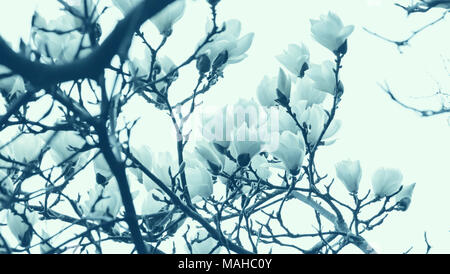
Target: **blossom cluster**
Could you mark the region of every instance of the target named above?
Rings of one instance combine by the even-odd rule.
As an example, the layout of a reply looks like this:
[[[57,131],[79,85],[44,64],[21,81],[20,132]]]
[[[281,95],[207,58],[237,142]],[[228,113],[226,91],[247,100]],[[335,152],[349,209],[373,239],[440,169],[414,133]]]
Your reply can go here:
[[[192,147],[185,146],[190,135],[183,132],[184,123],[196,108],[197,88],[187,102],[193,101],[188,109],[182,102],[176,114],[168,96],[172,83],[178,80],[179,68],[187,64],[176,64],[169,56],[160,56],[158,51],[172,34],[176,23],[181,19],[186,9],[186,0],[177,0],[150,20],[162,37],[161,45],[154,47],[147,43],[143,34],[136,33],[148,46],[139,57],[131,51],[121,64],[123,83],[133,95],[138,94],[169,115],[177,131],[177,158],[168,152],[157,152],[149,144],[137,145],[128,141],[115,145],[112,155],[122,162],[134,205],[142,223],[140,228],[160,242],[174,234],[187,218],[174,201],[174,197],[194,211],[218,209],[217,204],[233,206],[237,200],[242,208],[252,202],[258,202],[274,189],[287,191],[282,204],[300,183],[304,183],[309,194],[317,198],[329,197],[317,190],[322,179],[316,167],[315,156],[318,150],[334,144],[342,124],[335,114],[344,93],[344,86],[340,77],[341,63],[348,51],[349,38],[355,26],[344,24],[335,13],[330,12],[310,21],[312,38],[332,54],[334,59],[318,63],[312,62],[308,46],[303,43],[290,45],[275,58],[281,63],[277,75],[264,76],[257,87],[254,98],[246,99],[241,98],[235,103],[201,115],[200,135]],[[21,178],[27,179],[30,173],[41,169],[44,158],[52,162],[59,171],[58,177],[64,180],[63,186],[46,184],[45,199],[56,189],[64,189],[82,169],[88,171],[93,179],[88,190],[72,200],[72,207],[80,219],[97,224],[112,234],[120,234],[123,229],[115,220],[124,216],[123,189],[119,184],[116,172],[100,148],[98,137],[78,119],[72,121],[57,121],[52,129],[45,130],[42,134],[20,133],[8,143],[0,143],[0,210],[7,209],[6,220],[9,228],[20,246],[29,247],[39,219],[37,205],[19,203],[15,197],[23,194]],[[33,50],[39,53],[39,62],[51,64],[68,63],[93,51],[101,36],[101,30],[96,21],[100,13],[97,6],[90,1],[74,1],[71,11],[49,22],[38,13],[34,16],[32,34]],[[189,60],[194,61],[199,76],[198,85],[206,92],[223,76],[225,68],[245,59],[254,39],[254,33],[242,34],[240,21],[231,19],[218,26],[215,19],[207,22],[205,38],[198,43],[197,50]],[[415,184],[404,185],[402,172],[393,168],[380,168],[372,175],[372,190],[374,201],[395,199],[395,209],[404,211],[409,208]],[[358,196],[363,173],[360,161],[344,160],[335,164],[336,176],[357,203],[362,203]],[[0,90],[10,96],[26,92],[25,82],[19,75],[0,78]],[[200,229],[189,247],[194,253],[210,250],[218,243],[209,237],[206,229]],[[141,1],[123,0],[111,0],[115,7],[125,17],[137,7]],[[42,252],[53,251],[48,232],[44,229],[40,235]],[[36,172],[50,181],[55,175]],[[0,74],[9,73],[8,69],[0,66]],[[112,133],[122,138],[122,131]],[[218,1],[209,1],[214,8]],[[70,113],[64,113],[67,118],[72,118]],[[77,126],[68,127],[69,122]],[[182,115],[187,108],[188,115]],[[331,197],[327,202],[333,204]]]

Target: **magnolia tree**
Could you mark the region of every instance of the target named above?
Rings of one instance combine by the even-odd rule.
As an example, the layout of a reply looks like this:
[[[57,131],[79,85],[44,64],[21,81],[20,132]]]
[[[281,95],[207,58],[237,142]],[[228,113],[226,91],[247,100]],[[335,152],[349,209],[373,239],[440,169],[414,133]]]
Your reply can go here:
[[[126,252],[151,253],[266,253],[276,249],[304,253],[338,253],[351,244],[367,254],[377,252],[364,237],[364,233],[377,227],[394,211],[406,211],[410,205],[414,184],[403,184],[401,171],[390,167],[381,167],[373,174],[370,191],[358,191],[363,170],[359,161],[343,159],[335,165],[337,179],[324,174],[316,158],[317,153],[332,145],[342,122],[335,119],[345,89],[340,76],[344,71],[345,58],[354,27],[343,23],[333,11],[310,21],[311,34],[319,46],[327,48],[334,58],[319,64],[312,62],[306,44],[290,44],[277,58],[280,63],[279,75],[264,77],[255,92],[256,100],[241,99],[235,104],[211,111],[200,108],[203,93],[214,92],[214,86],[225,76],[224,69],[245,59],[254,37],[253,33],[241,35],[241,23],[235,19],[219,23],[216,14],[217,0],[204,1],[211,10],[205,33],[193,53],[178,64],[160,53],[175,30],[173,26],[184,15],[186,0],[112,0],[113,6],[104,7],[94,0],[58,0],[62,13],[53,20],[35,12],[29,42],[22,42],[15,52],[6,41],[0,38],[0,88],[3,98],[0,120],[0,179],[0,251],[5,253]],[[156,153],[154,144],[137,145],[132,136],[137,120],[129,119],[127,113],[137,100],[169,116],[176,138],[170,141],[177,150],[173,156],[169,151]],[[180,101],[173,100],[173,86],[188,68],[196,70],[190,94]],[[118,9],[124,16],[106,37],[102,33],[101,18],[108,9]],[[294,216],[313,227],[309,231],[289,224]],[[149,36],[141,27],[150,22],[160,32]],[[145,45],[143,54],[136,54],[132,49],[135,44]],[[309,208],[311,215],[298,215],[296,208]],[[335,184],[345,185],[347,193],[336,193]],[[189,122],[200,116],[201,126],[194,126]]]

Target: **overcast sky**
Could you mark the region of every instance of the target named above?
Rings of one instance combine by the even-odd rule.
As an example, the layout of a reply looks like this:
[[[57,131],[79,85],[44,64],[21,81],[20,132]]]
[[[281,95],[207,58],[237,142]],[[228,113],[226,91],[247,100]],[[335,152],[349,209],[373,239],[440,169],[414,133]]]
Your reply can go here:
[[[450,252],[450,220],[448,212],[450,208],[450,165],[450,128],[447,116],[423,118],[396,105],[383,93],[377,84],[386,82],[406,101],[420,105],[420,100],[414,98],[431,95],[439,88],[449,90],[449,75],[443,60],[450,57],[450,42],[448,35],[450,28],[450,19],[442,22],[423,32],[411,41],[411,47],[405,47],[402,55],[395,46],[370,35],[361,28],[364,27],[395,39],[404,39],[413,30],[441,15],[442,10],[406,17],[402,10],[394,6],[392,0],[224,0],[219,6],[219,21],[235,18],[242,22],[243,34],[254,31],[255,39],[247,59],[236,65],[229,66],[225,71],[225,77],[210,93],[203,97],[205,105],[221,106],[245,98],[255,97],[256,88],[264,75],[275,75],[280,66],[275,57],[285,49],[289,43],[305,43],[310,49],[312,62],[319,63],[334,56],[311,39],[309,19],[316,18],[330,10],[336,12],[346,24],[354,24],[356,29],[349,39],[349,51],[343,62],[342,79],[346,90],[337,117],[343,121],[338,140],[333,146],[320,150],[317,168],[334,176],[334,162],[349,158],[361,160],[363,171],[362,188],[367,190],[374,170],[381,166],[395,167],[403,171],[405,183],[417,183],[411,207],[404,213],[393,212],[382,226],[366,234],[368,240],[381,252],[403,252],[414,246],[413,252],[423,253],[426,249],[422,233],[427,232],[434,252]],[[184,18],[175,25],[173,37],[168,43],[165,53],[179,62],[191,54],[195,46],[204,34],[204,25],[209,11],[201,0],[189,4]],[[54,0],[11,0],[0,9],[0,35],[15,44],[20,36],[27,40],[31,17],[37,1],[41,5],[52,6]],[[168,142],[167,133],[173,130],[163,114],[137,108],[135,115],[144,113],[144,117],[137,130],[142,142],[149,142],[155,149],[168,150],[175,148],[172,141]],[[104,25],[105,34],[112,28],[118,15],[117,11],[111,10]],[[159,130],[148,134],[149,123]],[[181,79],[178,89],[186,89]],[[335,190],[344,192],[339,186]]]

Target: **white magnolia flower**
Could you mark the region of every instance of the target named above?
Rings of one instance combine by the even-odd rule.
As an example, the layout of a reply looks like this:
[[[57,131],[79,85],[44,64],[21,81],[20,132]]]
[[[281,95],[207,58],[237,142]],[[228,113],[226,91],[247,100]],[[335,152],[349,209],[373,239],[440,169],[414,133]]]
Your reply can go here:
[[[92,17],[92,19],[96,19],[95,18],[98,13],[97,6],[99,2],[98,0],[66,0],[68,4],[70,4],[72,8],[78,12],[81,16],[88,17]],[[82,22],[79,23],[82,24]]]
[[[143,1],[141,0],[112,0],[113,4],[119,9],[124,16],[125,16],[134,8]]]
[[[81,26],[81,24],[77,18],[69,13],[65,13],[53,19],[48,19],[44,17],[38,12],[36,11],[34,15],[33,26],[37,29],[34,31],[39,31],[39,29],[43,29],[51,31],[69,32]]]
[[[8,78],[4,78],[0,79],[0,89],[6,90],[7,91],[11,90],[15,82],[15,78],[13,77],[6,77]],[[6,67],[2,65],[0,65],[0,74],[4,74],[11,73],[11,70]]]
[[[288,49],[283,52],[283,54],[276,56],[277,60],[282,64],[296,77],[303,77],[304,73],[308,69],[309,65],[310,54],[308,49],[303,43],[299,45],[293,44],[288,45]]]
[[[260,83],[257,88],[257,98],[260,104],[265,107],[269,107],[277,105],[278,104],[274,101],[278,98],[276,91],[277,87],[277,80],[279,80],[275,77],[271,77],[265,76],[264,77]]]
[[[268,111],[268,118],[266,123],[262,125],[259,131],[264,133],[264,129],[268,134],[274,135],[269,138],[277,138],[279,134],[277,134],[282,132],[288,130],[294,133],[297,133],[299,129],[296,124],[294,119],[287,113],[286,109],[279,107],[271,107]],[[266,142],[269,142],[273,139],[265,139]],[[273,140],[276,142],[277,144],[277,140]]]
[[[152,166],[152,158],[153,160],[152,153],[150,147],[146,145],[142,145],[137,148],[133,146],[131,146],[130,150],[133,155],[143,166],[149,170],[151,170]],[[147,185],[151,183],[151,179],[146,175],[144,173],[141,169],[137,168],[132,168],[130,171],[136,176],[139,182],[145,184],[143,185]]]
[[[192,234],[190,234],[190,240],[192,243],[191,247],[192,249],[192,253],[195,254],[210,254],[212,251],[214,255],[220,253],[221,247],[217,247],[218,243],[215,239],[210,236],[208,231],[207,230],[203,228],[198,228],[200,229],[194,230]]]
[[[358,192],[360,182],[362,174],[361,166],[359,161],[344,160],[344,161],[339,162],[335,165],[337,178],[338,177],[350,193],[354,193]]]
[[[215,151],[215,149],[208,143],[204,141],[199,141],[196,145],[196,149],[195,147],[196,152],[199,156],[200,161],[205,163],[205,165],[204,166],[214,174],[218,174],[222,169],[222,163],[219,158]]]
[[[302,100],[306,101],[308,107],[312,106],[314,104],[320,104],[325,100],[326,94],[326,93],[316,89],[314,86],[314,82],[309,78],[308,77],[304,77],[304,78],[298,80],[291,96],[291,101],[296,102]]]
[[[259,138],[259,135],[257,129],[253,127],[248,128],[247,123],[243,123],[234,133],[233,140],[233,144],[239,164],[242,166],[248,165],[251,160],[255,155],[259,153],[262,147],[263,143]]]
[[[227,174],[232,174],[238,168],[238,164],[230,159],[230,158],[224,155],[220,156],[222,157],[221,159],[223,163],[223,172],[225,172]],[[234,147],[232,147],[232,150],[234,150]]]
[[[8,175],[1,170],[0,171],[0,212],[4,207],[6,208],[9,204],[11,200],[12,196],[14,192],[14,186],[12,181]]]
[[[233,104],[231,108],[232,108],[230,112],[232,117],[229,118],[232,119],[234,129],[238,128],[243,124],[241,123],[246,123],[248,127],[258,128],[267,122],[268,116],[266,110],[259,105],[254,99],[244,99],[240,98],[237,103]]]
[[[0,140],[0,152],[1,156],[5,157],[6,158],[13,158],[11,155],[10,147],[11,146],[7,145]],[[12,163],[9,162],[2,159],[0,159],[0,168],[7,168],[12,166]]]
[[[301,119],[300,118],[303,114],[309,107],[308,106],[308,102],[305,100],[301,100],[295,101],[297,100],[291,100],[290,103],[293,113],[296,115],[297,119]]]
[[[142,215],[150,215],[158,213],[158,212],[166,206],[166,203],[162,201],[164,201],[164,196],[158,190],[154,189],[150,191],[148,191],[145,195],[145,197],[142,204]]]
[[[330,12],[326,15],[321,15],[319,20],[311,19],[311,31],[314,39],[319,43],[330,50],[330,51],[335,52],[345,43],[349,35],[354,31],[354,25],[344,26],[340,18],[333,12]]]
[[[332,138],[338,132],[342,125],[342,121],[338,119],[333,119],[330,124],[328,128],[324,134],[322,138],[324,145],[331,145],[337,140],[333,139],[329,139]]]
[[[50,153],[53,159],[58,165],[66,161],[70,158],[73,163],[77,162],[80,157],[80,153],[74,156],[75,152],[84,146],[85,141],[77,132],[73,131],[58,131],[52,139],[49,145],[51,149]]]
[[[102,176],[108,181],[113,175],[106,160],[105,159],[102,153],[101,153],[93,160],[94,166],[94,170],[96,174],[100,174]]]
[[[279,109],[277,114],[279,119],[279,122],[278,127],[279,127],[278,131],[281,133],[287,130],[290,131],[295,134],[296,133],[297,133],[299,129],[294,119],[283,109]]]
[[[165,76],[171,72],[177,67],[176,65],[171,58],[166,55],[164,55],[157,60],[159,65],[161,66],[161,72],[164,74],[162,75],[157,75],[161,78]]]
[[[122,202],[118,185],[116,180],[113,178],[104,186],[97,184],[90,190],[88,192],[88,199],[82,204],[81,209],[86,218],[96,219],[109,220],[116,218],[122,205]]]
[[[150,19],[157,28],[162,35],[170,35],[173,26],[176,22],[180,20],[184,13],[186,4],[185,0],[177,0],[169,5]]]
[[[270,164],[265,157],[260,155],[255,155],[257,156],[254,156],[251,163],[253,168],[256,172],[256,173],[259,177],[260,178],[264,180],[269,180],[267,179],[271,176],[270,165]]]
[[[336,88],[336,82],[333,63],[331,61],[327,60],[320,65],[312,64],[310,69],[305,74],[314,82],[313,87],[317,90],[328,93],[334,96]]]
[[[387,168],[380,168],[373,173],[372,182],[372,188],[375,195],[380,198],[392,195],[400,189],[402,180],[403,180],[403,176],[401,172],[397,169]]]
[[[129,63],[130,72],[133,78],[141,78],[146,81],[150,74],[150,72],[152,59],[150,51],[147,47],[141,55],[132,54],[130,49],[129,58]],[[167,56],[163,56],[158,58],[154,64],[153,69],[153,76],[158,80],[164,78],[176,68],[176,66],[172,60]],[[168,81],[164,80],[165,81],[160,81],[155,84],[156,89],[162,94],[167,93],[167,89],[169,85]],[[165,102],[160,99],[156,93],[150,93],[153,100],[160,103]],[[177,79],[178,75],[176,71],[175,73],[171,74],[171,77],[167,77],[167,79],[173,82]],[[136,87],[140,87],[142,85],[136,85]]]
[[[8,210],[7,216],[7,220],[8,226],[15,238],[19,241],[20,245],[24,247],[28,247],[31,241],[32,235],[33,235],[32,226],[34,226],[38,220],[39,216],[37,212],[26,209],[24,205],[20,204],[16,204],[14,207],[15,211]]]
[[[416,184],[414,183],[403,187],[401,191],[397,194],[395,196],[397,204],[398,205],[400,210],[405,211],[409,208],[412,198],[413,191],[415,187]]]
[[[83,57],[89,54],[91,50],[89,48],[91,45],[89,37],[84,35],[77,31],[70,31],[80,27],[80,24],[74,16],[68,14],[61,16],[56,19],[48,21],[37,13],[36,12],[34,23],[34,28],[32,32],[32,39],[39,52],[44,56],[51,58],[58,63],[70,62],[73,61],[80,47],[81,42],[84,49],[80,52],[79,57]],[[67,32],[63,34],[58,34],[54,32],[51,32],[53,30]],[[50,30],[50,31],[44,31],[41,29]]]
[[[324,128],[326,120],[325,114],[322,107],[318,105],[313,105],[312,107],[308,108],[303,112],[299,118],[300,125],[306,124],[308,132],[307,136],[307,140],[308,144],[312,145],[316,144]]]
[[[306,124],[308,132],[307,136],[307,140],[309,145],[315,145],[319,140],[320,136],[324,130],[325,124],[328,120],[328,116],[322,106],[316,104],[308,108],[307,109],[305,101],[300,101],[294,108],[294,113],[296,113],[299,121],[300,125]],[[341,120],[334,119],[330,124],[320,140],[326,145],[332,144],[332,141],[327,142],[326,140],[334,136],[341,127]]]
[[[288,77],[282,69],[279,70],[278,79],[278,91],[282,93],[286,98],[288,100],[289,100],[291,92],[291,82],[290,77]]]
[[[253,41],[254,33],[249,33],[240,38],[241,30],[241,25],[240,21],[232,19],[227,21],[224,24],[226,30],[216,35],[212,38],[213,42],[209,43],[202,48],[197,56],[206,55],[214,67],[216,63],[216,70],[221,70],[228,64],[238,63],[247,57],[246,53],[249,49]],[[213,26],[212,22],[208,21],[206,27],[207,34],[211,32]]]
[[[275,157],[279,158],[283,163],[287,171],[296,176],[299,172],[305,155],[305,146],[304,142],[303,137],[296,135],[289,131],[285,131],[279,136],[279,141],[278,148],[274,151],[272,153]]]
[[[130,70],[131,75],[135,78],[143,78],[145,79],[149,77],[151,66],[152,60],[152,56],[150,51],[147,47],[143,48],[139,48],[136,43],[139,43],[135,40],[132,44],[131,49],[128,56],[129,62],[128,62]],[[154,76],[156,76],[156,79],[160,79],[164,77],[169,73],[173,71],[176,67],[175,63],[166,55],[157,58],[154,64]],[[158,90],[162,90],[167,84],[163,81],[157,83],[156,86]]]
[[[42,230],[41,235],[42,240],[40,244],[40,248],[41,254],[46,254],[50,252],[54,249],[52,246],[52,240],[50,235],[44,230]]]
[[[43,145],[42,140],[36,136],[31,134],[22,134],[11,143],[9,144],[9,148],[11,155],[13,159],[19,162],[29,162],[37,160],[38,157],[41,152]]]
[[[0,79],[0,88],[1,90],[5,90],[10,97],[15,95],[18,94],[22,94],[26,92],[25,84],[23,78],[19,76],[15,75],[17,76],[13,76]],[[9,69],[1,65],[0,66],[0,75],[2,74],[6,74],[12,72]]]
[[[167,152],[158,152],[154,158],[153,163],[153,172],[158,179],[162,181],[165,185],[169,187],[173,184],[169,173],[169,168],[173,177],[178,172],[177,165],[170,153],[166,151]],[[148,191],[149,191],[155,188],[159,188],[156,183],[152,181],[146,184],[144,180],[144,185]]]
[[[23,78],[19,76],[16,76],[15,79],[14,83],[10,91],[9,92],[9,96],[16,96],[22,94],[23,94],[27,91],[25,85]]]
[[[218,151],[222,153],[229,147],[231,139],[231,132],[233,127],[230,115],[229,114],[227,106],[226,106],[217,111],[211,114],[202,113],[201,119],[202,125],[201,131],[204,138],[213,143],[215,147]]]
[[[129,64],[131,74],[136,78],[145,78],[149,77],[152,59],[152,58],[150,50],[147,48],[143,50],[143,53],[138,55],[134,53],[136,51],[130,50],[129,53],[129,58],[127,58],[131,61],[127,64]]]
[[[200,198],[207,198],[211,196],[213,192],[213,183],[211,175],[205,167],[200,164],[193,161],[190,161],[186,167],[185,172],[189,194],[191,198],[194,203],[200,200]]]

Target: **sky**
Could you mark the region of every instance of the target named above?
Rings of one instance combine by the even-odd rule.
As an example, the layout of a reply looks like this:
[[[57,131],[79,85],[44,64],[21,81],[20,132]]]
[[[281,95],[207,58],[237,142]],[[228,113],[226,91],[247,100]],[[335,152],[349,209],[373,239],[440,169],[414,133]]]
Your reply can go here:
[[[343,159],[361,160],[363,172],[361,188],[367,191],[370,187],[371,176],[376,169],[382,166],[397,168],[403,172],[405,184],[417,183],[410,208],[405,212],[394,212],[382,226],[365,234],[366,238],[378,251],[388,253],[401,253],[413,246],[412,253],[423,253],[426,248],[423,236],[425,230],[435,253],[450,253],[450,219],[448,215],[450,204],[448,197],[450,190],[449,158],[450,154],[450,125],[448,115],[424,118],[397,105],[380,89],[379,84],[388,83],[401,99],[417,106],[430,106],[435,101],[425,98],[440,89],[449,91],[450,84],[449,73],[445,66],[450,66],[450,39],[444,35],[450,31],[450,20],[443,21],[417,35],[401,54],[395,46],[365,32],[364,27],[390,38],[401,40],[408,36],[412,31],[442,15],[442,10],[406,17],[404,12],[388,0],[277,0],[223,0],[218,7],[218,20],[223,21],[234,18],[242,21],[242,33],[255,32],[255,39],[246,59],[240,63],[226,68],[225,76],[213,90],[203,97],[204,105],[219,106],[236,102],[240,98],[256,98],[256,88],[264,75],[275,76],[281,66],[274,57],[287,48],[287,44],[304,42],[311,51],[311,62],[320,63],[324,60],[333,60],[333,55],[311,38],[309,20],[331,11],[336,12],[346,24],[353,24],[356,28],[348,42],[348,53],[343,61],[342,80],[346,89],[336,117],[344,122],[335,144],[320,151],[318,157],[319,169],[334,176],[334,164]],[[168,55],[177,63],[188,57],[205,33],[204,27],[208,10],[203,0],[189,1],[184,18],[175,25],[173,34],[163,52]],[[0,35],[15,45],[20,37],[28,39],[31,16],[38,2],[42,11],[54,6],[54,0],[17,0],[8,2],[8,8],[0,8]],[[142,142],[154,144],[155,149],[168,150],[175,149],[167,136],[172,129],[165,116],[142,105],[130,111],[130,115],[143,115],[143,119],[137,127],[136,137]],[[112,10],[104,24],[104,34],[110,31],[120,16],[117,11]],[[187,76],[188,80],[180,80],[176,88],[186,90],[191,84]],[[346,195],[342,186],[336,186],[336,191]],[[357,252],[351,249],[346,252]]]

